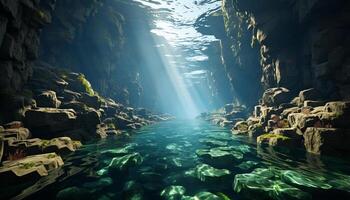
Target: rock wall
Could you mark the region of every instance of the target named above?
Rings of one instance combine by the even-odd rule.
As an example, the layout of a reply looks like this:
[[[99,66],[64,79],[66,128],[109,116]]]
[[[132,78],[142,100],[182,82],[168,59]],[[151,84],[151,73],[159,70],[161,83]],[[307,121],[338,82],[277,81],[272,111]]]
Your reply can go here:
[[[130,103],[135,105],[139,101],[141,90],[138,78],[137,65],[136,66],[129,57],[134,53],[129,49],[130,43],[126,33],[127,26],[129,18],[125,18],[122,13],[124,4],[116,1],[89,1],[81,0],[72,2],[67,0],[62,0],[56,2],[56,7],[53,13],[53,18],[52,23],[45,28],[41,37],[42,44],[40,58],[48,63],[75,71],[79,71],[84,73],[100,94],[110,96],[123,103],[128,104]]]
[[[286,87],[296,94],[301,90],[312,87],[318,89],[330,99],[349,99],[349,74],[349,27],[350,19],[349,11],[350,5],[348,1],[292,0],[287,1],[277,0],[260,1],[252,0],[224,0],[222,6],[227,36],[231,46],[231,51],[223,50],[223,57],[227,60],[233,58],[235,63],[227,63],[227,68],[233,73],[240,70],[244,71],[242,81],[232,82],[237,89],[244,81],[254,85],[260,82],[264,90],[275,87]],[[251,88],[244,85],[244,89],[256,94],[256,87]],[[260,77],[255,76],[258,72],[262,72]],[[254,59],[259,59],[259,63]]]
[[[32,63],[38,56],[38,50],[40,41],[39,36],[40,29],[45,25],[51,21],[50,11],[52,7],[51,1],[44,1],[39,5],[38,1],[22,0],[1,0],[0,3],[0,96],[1,102],[0,109],[1,111],[0,122],[10,113],[15,115],[12,110],[18,110],[26,106],[31,104],[30,99],[26,98],[25,92],[23,92],[23,88],[28,79],[32,76]]]

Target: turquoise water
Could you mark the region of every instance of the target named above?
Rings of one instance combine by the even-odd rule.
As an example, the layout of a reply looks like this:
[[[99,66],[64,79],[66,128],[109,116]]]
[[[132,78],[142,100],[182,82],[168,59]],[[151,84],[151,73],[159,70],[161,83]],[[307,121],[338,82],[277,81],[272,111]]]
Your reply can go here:
[[[211,125],[206,122],[194,121],[170,121],[149,126],[128,134],[131,136],[109,138],[86,145],[76,152],[64,157],[65,163],[64,167],[51,173],[48,177],[43,178],[36,182],[26,183],[9,188],[2,188],[0,195],[1,199],[7,199],[11,197],[33,199],[98,199],[102,200],[117,199],[260,199],[350,199],[350,173],[349,162],[334,158],[321,158],[308,155],[298,150],[290,151],[286,149],[275,150],[267,148],[257,148],[254,142],[245,137],[234,136],[226,129]]]

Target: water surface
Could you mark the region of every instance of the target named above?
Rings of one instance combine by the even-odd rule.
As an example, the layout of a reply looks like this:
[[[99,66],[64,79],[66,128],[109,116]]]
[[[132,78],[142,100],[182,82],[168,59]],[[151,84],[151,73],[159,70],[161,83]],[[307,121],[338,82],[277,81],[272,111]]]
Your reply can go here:
[[[234,192],[233,188],[234,178],[236,174],[250,173],[255,170],[260,175],[252,182],[247,182],[248,186],[269,187],[269,184],[275,184],[270,192],[271,198],[280,199],[288,199],[291,191],[294,194],[306,195],[301,198],[311,197],[315,199],[327,199],[331,198],[342,199],[349,198],[350,182],[349,163],[335,158],[322,158],[308,155],[301,151],[291,151],[284,149],[278,151],[267,148],[256,148],[255,144],[247,138],[232,135],[229,130],[215,126],[203,121],[184,121],[176,120],[152,125],[130,133],[130,137],[118,137],[101,140],[85,146],[76,152],[64,157],[65,165],[60,169],[43,178],[36,182],[18,185],[14,188],[2,188],[0,199],[7,199],[11,196],[18,198],[39,199],[99,199],[104,200],[115,199],[192,199],[196,195],[203,195],[198,199],[216,199],[215,196],[205,197],[209,192],[224,199],[262,199],[260,195],[252,192],[249,196],[243,190],[239,193]],[[233,160],[223,159],[213,162],[209,159],[200,158],[199,154],[217,148],[234,154]],[[133,165],[122,170],[108,168],[114,157],[119,160],[122,156],[139,155]],[[259,179],[266,174],[275,174],[269,180]],[[22,194],[18,195],[18,189],[22,190]],[[293,189],[285,188],[286,184]],[[277,180],[271,183],[272,178]],[[211,167],[216,167],[213,171]]]

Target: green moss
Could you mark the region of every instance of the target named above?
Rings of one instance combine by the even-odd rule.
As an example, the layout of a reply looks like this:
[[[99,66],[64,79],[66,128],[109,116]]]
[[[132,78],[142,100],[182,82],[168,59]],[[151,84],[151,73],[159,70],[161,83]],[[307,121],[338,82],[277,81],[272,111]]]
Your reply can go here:
[[[40,145],[42,149],[43,148],[44,148],[50,145],[51,144],[51,140],[42,140]]]
[[[35,163],[34,162],[31,162],[27,163],[21,163],[21,164],[20,168],[25,169],[29,169],[33,167],[35,167]]]
[[[265,133],[267,134],[262,134],[264,135],[258,136],[262,139],[266,139],[277,138],[284,140],[292,139],[290,138],[289,137],[277,134],[269,133]]]
[[[87,80],[83,74],[79,74],[78,79],[78,81],[82,84],[85,89],[86,92],[91,96],[93,96],[95,93],[91,86],[90,82]]]
[[[55,158],[56,158],[56,154],[52,153],[47,156],[48,159]]]

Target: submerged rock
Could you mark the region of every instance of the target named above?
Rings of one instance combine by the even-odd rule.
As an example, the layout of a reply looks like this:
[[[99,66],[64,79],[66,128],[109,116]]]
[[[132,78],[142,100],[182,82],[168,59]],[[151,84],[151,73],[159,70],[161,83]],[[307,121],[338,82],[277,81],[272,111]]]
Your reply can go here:
[[[323,177],[318,177],[314,175],[307,175],[300,173],[296,171],[288,170],[284,170],[281,174],[281,179],[285,182],[292,185],[308,187],[315,188],[328,189],[332,188],[332,186],[324,182],[327,180]]]
[[[214,166],[218,166],[231,165],[238,162],[243,159],[243,153],[236,151],[232,150],[232,148],[228,148],[222,147],[224,148],[216,147],[218,148],[213,148],[209,150],[205,149],[200,149],[196,151],[197,156],[201,158],[205,162],[209,164]]]
[[[217,169],[209,165],[205,164],[199,164],[192,170],[187,172],[187,174],[193,176],[197,178],[203,182],[215,182],[213,183],[223,182],[227,181],[231,174],[229,170],[225,169]]]
[[[208,146],[213,147],[222,146],[226,146],[228,143],[225,141],[221,141],[213,139],[200,139],[199,142],[203,143]]]
[[[138,153],[134,153],[130,154],[120,157],[113,158],[108,167],[108,169],[113,171],[115,170],[122,171],[126,170],[131,167],[133,167],[137,165],[140,165],[143,161],[143,160],[142,156]]]
[[[280,172],[273,169],[260,169],[248,174],[240,174],[236,175],[234,180],[233,187],[234,191],[252,199],[307,199],[311,199],[311,196],[307,193],[304,192],[297,188],[275,179]]]
[[[83,189],[75,186],[71,187],[69,187],[59,191],[56,196],[56,199],[59,200],[76,200],[85,199],[89,199],[89,195],[90,195],[89,191],[87,189]]]
[[[177,185],[174,185],[170,186],[161,191],[160,196],[167,200],[181,200],[183,197],[186,191],[185,187]]]

